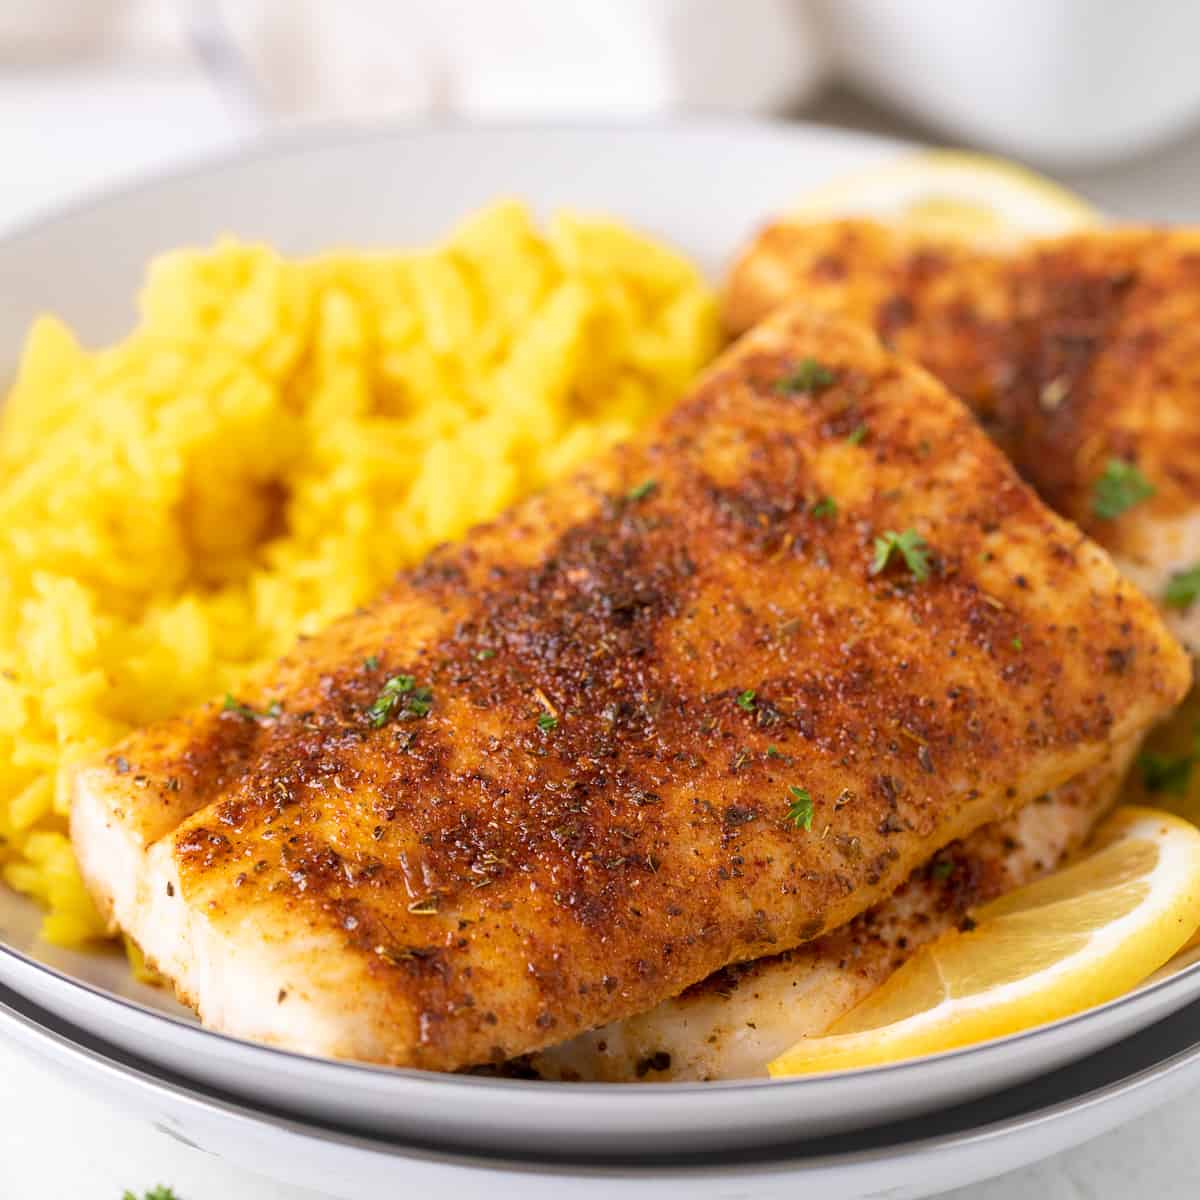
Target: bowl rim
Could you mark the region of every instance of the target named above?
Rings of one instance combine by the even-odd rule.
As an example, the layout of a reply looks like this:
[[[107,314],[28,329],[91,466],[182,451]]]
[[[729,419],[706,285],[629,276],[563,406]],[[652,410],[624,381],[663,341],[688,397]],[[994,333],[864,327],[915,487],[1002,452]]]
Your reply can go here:
[[[922,1155],[955,1149],[981,1148],[1050,1124],[1063,1117],[1078,1116],[1200,1064],[1200,1038],[1133,1071],[1076,1094],[973,1125],[910,1139],[896,1135],[896,1126],[912,1126],[911,1120],[805,1142],[722,1152],[696,1158],[671,1156],[667,1159],[542,1158],[493,1152],[481,1148],[468,1151],[371,1133],[286,1113],[218,1092],[206,1086],[133,1060],[64,1020],[48,1013],[4,984],[0,986],[0,1024],[17,1028],[24,1053],[58,1057],[69,1055],[110,1077],[130,1081],[174,1102],[246,1123],[269,1126],[304,1138],[383,1155],[467,1169],[560,1176],[565,1179],[588,1175],[595,1178],[720,1177],[742,1180],[748,1175],[770,1176],[781,1172],[886,1162],[900,1155]],[[830,1151],[826,1142],[871,1141],[883,1134],[886,1140],[864,1147]]]
[[[172,166],[140,173],[45,208],[0,231],[0,254],[56,225],[123,201],[135,195],[259,163],[357,144],[385,143],[417,138],[484,138],[500,134],[528,137],[567,135],[587,137],[759,137],[802,141],[818,137],[877,153],[913,154],[927,148],[922,143],[808,121],[772,117],[706,116],[638,120],[488,121],[444,120],[345,122],[318,122],[237,141],[230,147],[191,156]],[[813,1082],[871,1078],[919,1071],[930,1063],[977,1054],[1019,1042],[1053,1040],[1063,1028],[1074,1027],[1147,996],[1173,990],[1200,973],[1200,960],[1170,977],[1137,988],[1113,1000],[1056,1021],[980,1043],[882,1065],[801,1076],[731,1080],[617,1083],[522,1080],[439,1072],[316,1056],[223,1033],[116,993],[43,962],[0,940],[0,954],[53,980],[173,1029],[181,1035],[217,1039],[278,1061],[364,1073],[377,1078],[405,1078],[446,1088],[525,1093],[530,1090],[612,1097],[614,1104],[632,1087],[680,1095],[728,1090],[797,1088]]]

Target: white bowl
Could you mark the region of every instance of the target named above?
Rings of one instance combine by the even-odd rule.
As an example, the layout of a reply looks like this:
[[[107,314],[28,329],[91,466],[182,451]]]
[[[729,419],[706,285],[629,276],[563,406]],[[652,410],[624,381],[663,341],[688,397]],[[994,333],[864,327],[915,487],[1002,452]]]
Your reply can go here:
[[[898,145],[811,127],[742,123],[646,127],[443,129],[319,135],[259,149],[114,193],[55,216],[0,242],[0,370],[13,363],[29,320],[45,308],[61,313],[92,343],[115,337],[128,326],[141,269],[152,254],[179,244],[206,242],[224,232],[265,239],[293,253],[339,245],[392,246],[434,239],[456,217],[500,194],[524,195],[544,210],[564,205],[608,211],[679,244],[715,274],[756,226],[818,183],[897,153]],[[38,942],[33,907],[9,892],[0,894],[0,981],[40,1006],[129,1053],[229,1095],[310,1119],[447,1146],[595,1157],[711,1151],[829,1135],[931,1111],[1016,1084],[1111,1044],[1200,995],[1200,968],[1084,1015],[997,1043],[879,1069],[775,1082],[602,1085],[533,1083],[396,1070],[309,1058],[205,1032],[159,993],[132,982],[120,957],[62,952]]]
[[[7,1041],[102,1100],[130,1110],[167,1135],[239,1167],[295,1185],[341,1195],[453,1196],[457,1200],[555,1200],[568,1193],[577,1200],[718,1200],[754,1196],[756,1200],[791,1200],[800,1195],[828,1200],[911,1200],[1012,1170],[1115,1129],[1195,1086],[1200,1070],[1195,1008],[1158,1024],[1112,1051],[1026,1086],[952,1111],[831,1140],[794,1143],[770,1153],[752,1150],[683,1160],[660,1154],[648,1160],[550,1162],[507,1153],[489,1155],[476,1149],[456,1153],[296,1120],[212,1094],[114,1051],[0,988],[0,1030]]]
[[[1093,164],[1138,153],[1175,136],[1200,119],[1200,75],[1195,48],[1200,44],[1200,6],[1187,0],[1004,0],[924,0],[906,5],[889,0],[826,0],[823,6],[836,60],[860,86],[936,128],[972,143],[1061,167]]]

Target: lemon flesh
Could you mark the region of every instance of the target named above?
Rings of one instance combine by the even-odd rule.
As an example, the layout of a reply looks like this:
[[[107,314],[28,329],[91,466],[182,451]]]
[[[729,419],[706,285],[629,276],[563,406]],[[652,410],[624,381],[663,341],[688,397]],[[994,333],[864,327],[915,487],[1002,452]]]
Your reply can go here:
[[[819,1037],[804,1039],[769,1065],[774,1077],[884,1064],[1001,1037],[1102,1004],[1139,984],[1176,954],[1200,927],[1200,830],[1173,815],[1147,808],[1125,807],[1104,823],[1087,854],[1069,866],[976,910],[973,929],[948,933],[916,954],[871,995]]]

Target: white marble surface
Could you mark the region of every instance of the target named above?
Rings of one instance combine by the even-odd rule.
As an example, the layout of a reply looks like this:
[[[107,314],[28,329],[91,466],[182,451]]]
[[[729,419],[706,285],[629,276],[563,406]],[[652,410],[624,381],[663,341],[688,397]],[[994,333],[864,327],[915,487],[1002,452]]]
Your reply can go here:
[[[110,185],[115,179],[235,142],[247,132],[237,117],[199,76],[177,73],[132,77],[97,68],[32,72],[0,71],[0,159],[5,165],[0,193],[0,231],[86,189]],[[231,1168],[77,1092],[6,1047],[0,1050],[0,1199],[23,1200],[119,1200],[126,1187],[140,1193],[158,1183],[170,1184],[182,1200],[323,1200],[314,1193],[280,1186]],[[1107,1137],[1032,1167],[950,1194],[957,1200],[1118,1200],[1139,1194],[1159,1200],[1193,1200],[1200,1188],[1200,1096],[1200,1091]],[[1066,179],[1105,209],[1131,219],[1200,221],[1200,138],[1135,163]],[[841,96],[817,104],[808,116],[890,132],[907,133],[870,108]],[[344,1195],[358,1200],[352,1180]]]

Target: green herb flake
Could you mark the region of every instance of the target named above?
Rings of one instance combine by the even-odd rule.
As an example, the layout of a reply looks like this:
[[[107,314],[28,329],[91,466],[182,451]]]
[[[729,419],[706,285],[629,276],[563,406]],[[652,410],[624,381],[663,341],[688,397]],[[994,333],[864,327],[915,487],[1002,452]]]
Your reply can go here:
[[[766,753],[768,758],[778,759],[783,757],[782,752],[773,744],[768,746]]]
[[[427,686],[416,688],[414,676],[401,674],[388,678],[377,697],[365,712],[373,727],[380,728],[393,718],[424,717],[431,711],[433,697],[432,689]]]
[[[1011,643],[1012,647],[1015,651],[1020,652],[1023,650],[1023,639],[1019,636],[1013,636]]]
[[[261,712],[255,710],[248,705],[237,700],[231,693],[227,693],[224,698],[223,711],[236,713],[245,720],[252,721],[278,718],[282,713],[282,704],[277,700],[271,702],[267,709]]]
[[[1172,608],[1183,609],[1189,608],[1200,596],[1200,563],[1189,569],[1173,573],[1168,584],[1163,598],[1165,604]]]
[[[548,712],[543,712],[537,718],[536,723],[539,730],[543,733],[549,733],[554,731],[558,725],[558,719],[552,714]]]
[[[1134,463],[1113,457],[1109,459],[1101,476],[1095,481],[1092,502],[1092,511],[1102,519],[1113,520],[1153,496],[1156,489]]]
[[[497,652],[494,648],[484,648],[477,651],[474,656],[477,661],[486,661],[495,657]]]
[[[1164,793],[1176,796],[1186,795],[1189,789],[1194,765],[1200,755],[1200,727],[1193,736],[1193,744],[1191,752],[1178,755],[1171,755],[1150,751],[1142,753],[1137,760],[1145,790],[1151,793]]]
[[[646,498],[655,492],[659,486],[657,480],[649,479],[630,489],[626,494],[626,500],[631,503],[636,503]]]
[[[860,445],[865,439],[869,431],[866,423],[861,423],[847,435],[846,440],[850,445]]]
[[[789,786],[788,791],[791,798],[786,818],[798,829],[811,830],[814,816],[814,808],[810,793],[805,789],[794,786]]]
[[[380,661],[378,656],[373,654],[367,657],[363,661],[363,666],[366,671],[374,671],[378,669]]]
[[[812,516],[819,519],[826,518],[833,519],[837,514],[838,510],[837,501],[832,497],[826,496],[812,505],[811,512]]]
[[[916,581],[923,582],[928,578],[929,572],[927,553],[927,543],[915,529],[909,528],[902,532],[888,531],[875,539],[873,559],[869,570],[871,575],[878,575],[887,567],[894,553],[900,556]]]
[[[735,702],[743,711],[750,712],[754,711],[755,707],[755,700],[756,692],[752,689],[746,689],[737,695]]]
[[[236,713],[247,720],[254,720],[256,716],[254,710],[247,705],[238,701],[231,693],[226,693],[223,705],[223,711]]]
[[[179,1200],[175,1192],[170,1187],[159,1185],[140,1196],[141,1200]],[[127,1190],[123,1192],[122,1200],[139,1200],[139,1199],[132,1191]]]
[[[777,382],[775,391],[781,394],[812,394],[825,390],[835,383],[836,377],[830,369],[815,359],[806,356],[794,369],[790,374],[785,376]]]
[[[952,860],[942,859],[934,862],[930,869],[930,874],[933,879],[943,881],[947,879],[954,871],[954,864]]]

